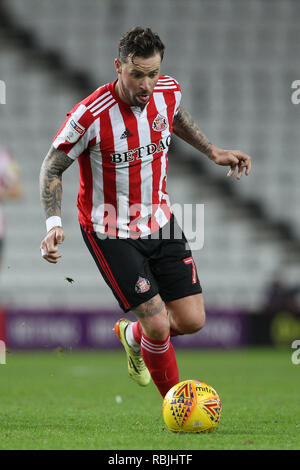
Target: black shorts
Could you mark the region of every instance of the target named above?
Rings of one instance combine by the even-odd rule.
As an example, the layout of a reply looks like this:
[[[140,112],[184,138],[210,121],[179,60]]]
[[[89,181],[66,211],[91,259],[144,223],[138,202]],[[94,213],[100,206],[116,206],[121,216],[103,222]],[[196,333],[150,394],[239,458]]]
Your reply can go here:
[[[197,294],[202,292],[195,264],[185,236],[179,227],[173,215],[168,224],[157,232],[156,238],[148,237],[134,239],[128,238],[99,238],[96,232],[86,230],[81,226],[82,235],[87,246],[95,261],[98,268],[107,284],[111,289],[121,308],[125,313],[159,294],[165,302]],[[164,237],[165,232],[171,236]],[[180,231],[181,237],[177,236]]]

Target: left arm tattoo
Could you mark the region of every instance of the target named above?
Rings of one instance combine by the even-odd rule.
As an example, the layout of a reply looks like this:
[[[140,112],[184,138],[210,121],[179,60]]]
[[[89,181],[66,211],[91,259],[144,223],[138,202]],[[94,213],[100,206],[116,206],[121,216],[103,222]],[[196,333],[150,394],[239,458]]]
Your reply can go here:
[[[193,120],[190,114],[181,106],[178,112],[173,121],[173,130],[176,135],[185,141],[210,158],[212,150],[212,145],[206,136],[197,126]]]

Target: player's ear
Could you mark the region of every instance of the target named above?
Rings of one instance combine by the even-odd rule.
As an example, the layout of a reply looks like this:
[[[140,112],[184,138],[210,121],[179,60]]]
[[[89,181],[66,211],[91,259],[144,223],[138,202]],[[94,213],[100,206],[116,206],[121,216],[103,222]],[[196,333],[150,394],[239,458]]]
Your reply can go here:
[[[121,73],[121,63],[119,59],[117,58],[115,58],[114,63],[116,72],[119,73]]]

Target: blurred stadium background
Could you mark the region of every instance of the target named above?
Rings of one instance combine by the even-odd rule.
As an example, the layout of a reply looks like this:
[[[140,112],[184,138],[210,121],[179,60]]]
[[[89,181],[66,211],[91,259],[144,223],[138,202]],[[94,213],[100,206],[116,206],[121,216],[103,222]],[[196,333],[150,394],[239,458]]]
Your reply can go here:
[[[299,29],[300,3],[293,0],[188,0],[184,2],[177,0],[50,0],[1,0],[0,5],[0,78],[6,85],[6,104],[0,105],[0,143],[14,155],[21,168],[25,197],[19,202],[8,202],[5,207],[7,230],[0,279],[2,314],[2,333],[13,348],[93,345],[99,347],[118,346],[111,334],[111,325],[121,312],[114,298],[102,279],[82,240],[77,219],[78,165],[74,164],[63,176],[63,222],[67,237],[62,250],[63,257],[56,266],[41,260],[39,245],[45,233],[44,216],[40,205],[38,180],[41,163],[67,111],[101,84],[112,81],[115,77],[113,63],[120,35],[135,25],[149,26],[160,35],[167,48],[162,71],[176,78],[183,88],[183,103],[212,142],[223,148],[239,148],[252,156],[253,168],[251,175],[240,180],[226,178],[226,169],[215,165],[174,136],[169,159],[168,189],[172,203],[204,204],[205,217],[204,248],[194,253],[209,315],[207,326],[191,345],[222,346],[228,347],[251,343],[290,342],[300,334],[298,291],[300,284],[300,254],[299,117],[300,107],[291,102],[292,82],[299,78],[300,34]],[[91,319],[83,338],[84,318]],[[282,291],[278,283],[269,289],[273,281],[280,281],[285,286]],[[67,312],[72,322],[62,320]],[[185,339],[180,337],[178,345],[185,345]]]

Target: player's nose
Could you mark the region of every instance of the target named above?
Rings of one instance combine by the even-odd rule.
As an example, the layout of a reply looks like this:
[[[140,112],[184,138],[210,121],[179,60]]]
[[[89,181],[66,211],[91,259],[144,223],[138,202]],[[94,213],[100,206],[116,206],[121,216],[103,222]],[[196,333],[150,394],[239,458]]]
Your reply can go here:
[[[140,87],[141,91],[146,92],[151,92],[151,82],[149,78],[147,77],[145,78],[144,78],[140,85]]]

